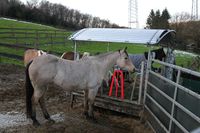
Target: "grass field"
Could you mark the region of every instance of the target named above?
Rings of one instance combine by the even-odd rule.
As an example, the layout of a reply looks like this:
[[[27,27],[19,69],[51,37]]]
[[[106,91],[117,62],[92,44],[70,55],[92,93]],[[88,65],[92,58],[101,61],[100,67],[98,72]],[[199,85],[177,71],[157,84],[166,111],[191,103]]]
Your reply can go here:
[[[55,30],[56,28],[50,26],[40,25],[42,24],[31,23],[23,21],[19,21],[12,19],[10,19],[0,18],[0,27],[3,28],[26,28],[41,29],[48,29]]]
[[[32,45],[36,44],[40,45],[45,44],[63,44],[67,39],[66,37],[70,35],[72,33],[62,29],[58,29],[50,26],[46,26],[44,25],[27,22],[21,21],[12,20],[8,19],[0,18],[0,35],[1,43],[16,44],[21,44]]]
[[[56,28],[49,26],[42,25],[38,24],[24,22],[4,19],[0,18],[0,28],[22,28],[37,29],[44,30],[44,31],[40,31],[45,34],[41,34],[40,33],[40,38],[44,38],[39,40],[39,44],[38,48],[47,51],[53,51],[62,53],[66,51],[72,51],[74,50],[72,41],[65,39],[65,44],[61,43],[56,44],[52,45],[51,43],[45,43],[51,41],[51,40],[48,40],[48,34],[54,34],[54,30],[58,30]],[[92,53],[90,54],[101,53],[105,52],[108,50],[108,46],[109,44],[109,49],[110,51],[114,51],[125,47],[126,45],[128,48],[128,52],[133,54],[142,53],[145,51],[148,51],[148,47],[145,46],[147,45],[127,44],[123,43],[112,43],[90,42],[78,42],[77,45],[78,51],[82,53],[86,51]],[[29,31],[30,33],[27,37],[26,39],[23,39],[24,34],[18,34],[14,36],[17,38],[17,43],[22,44],[30,44],[27,46],[31,47],[34,47],[35,40],[29,38],[31,37],[36,38],[36,34],[31,33],[36,31]],[[0,46],[0,52],[6,53],[10,53],[18,55],[23,56],[24,52],[24,50],[22,49],[10,48],[4,46]],[[193,56],[180,56],[180,54],[176,56],[176,63],[185,67],[187,67],[187,62],[191,60],[192,60]],[[0,62],[12,63],[20,65],[24,64],[20,61],[3,57],[0,57]],[[0,40],[0,43],[3,43],[16,44],[16,38],[12,39]],[[68,31],[64,31],[66,32],[62,32],[62,35],[67,38],[74,32]],[[52,38],[53,43],[54,42],[64,41],[61,38]],[[7,31],[5,31],[1,29],[0,33],[4,33]],[[5,34],[0,34],[0,37],[5,36]],[[45,33],[44,33],[45,31],[45,29],[49,32]],[[25,32],[23,30],[19,32]],[[61,36],[61,32],[60,34],[57,36]],[[13,36],[11,33],[10,36]],[[47,30],[51,30],[53,31],[49,31]]]

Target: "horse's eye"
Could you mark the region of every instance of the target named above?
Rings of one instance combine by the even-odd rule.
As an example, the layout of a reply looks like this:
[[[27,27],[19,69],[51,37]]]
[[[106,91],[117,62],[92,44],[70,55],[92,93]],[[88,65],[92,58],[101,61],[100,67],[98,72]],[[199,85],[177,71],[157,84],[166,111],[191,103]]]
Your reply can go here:
[[[129,59],[127,58],[129,57],[125,57],[125,60]]]

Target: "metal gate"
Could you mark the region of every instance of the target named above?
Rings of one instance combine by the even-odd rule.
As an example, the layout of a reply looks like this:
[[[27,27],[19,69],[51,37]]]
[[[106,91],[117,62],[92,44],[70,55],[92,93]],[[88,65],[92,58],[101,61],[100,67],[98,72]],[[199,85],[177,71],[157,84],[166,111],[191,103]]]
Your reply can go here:
[[[200,77],[200,73],[184,68],[156,60],[150,58],[147,66],[148,68],[146,75],[145,89],[144,96],[144,109],[147,114],[147,122],[152,128],[155,132],[162,133],[180,133],[184,132],[186,133],[191,132],[200,127],[200,95],[187,88],[182,85],[182,74],[185,73],[196,76],[196,77]],[[176,74],[174,81],[168,79],[163,76],[162,75],[151,70],[152,61],[161,65],[165,67],[169,67],[173,69]],[[200,85],[199,88],[200,91]]]

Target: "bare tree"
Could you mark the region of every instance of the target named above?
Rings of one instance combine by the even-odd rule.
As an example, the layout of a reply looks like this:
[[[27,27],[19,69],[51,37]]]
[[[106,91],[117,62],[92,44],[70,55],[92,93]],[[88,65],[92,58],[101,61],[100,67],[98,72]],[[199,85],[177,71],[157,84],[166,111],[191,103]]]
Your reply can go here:
[[[9,8],[9,4],[8,0],[0,0],[0,16],[6,16],[7,12]]]
[[[180,12],[182,13],[177,13],[173,16],[172,17],[170,20],[171,23],[178,23],[183,22],[187,22],[191,20],[191,15],[189,13],[185,12]]]
[[[200,37],[199,39],[200,33],[200,21],[191,21],[191,17],[189,13],[181,12],[183,13],[178,13],[173,16],[171,20],[171,28],[175,30],[176,30],[176,32],[177,44],[178,48],[185,49],[186,51],[188,43],[189,44],[193,44],[197,47],[193,50],[200,48]],[[200,52],[199,50],[195,52]]]
[[[27,0],[27,6],[31,9],[38,6],[38,4],[39,0]]]

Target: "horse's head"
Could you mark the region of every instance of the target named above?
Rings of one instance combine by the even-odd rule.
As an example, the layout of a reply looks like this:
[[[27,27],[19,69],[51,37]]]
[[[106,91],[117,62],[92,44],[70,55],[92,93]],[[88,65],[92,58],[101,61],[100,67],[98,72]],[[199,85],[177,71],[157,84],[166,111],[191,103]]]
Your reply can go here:
[[[162,59],[166,57],[166,55],[163,48],[159,48],[161,49],[151,50],[153,51],[150,51],[155,53],[155,59],[157,59],[161,61],[162,61]]]
[[[117,59],[117,65],[121,68],[127,69],[128,71],[133,72],[135,69],[135,67],[132,62],[129,58],[127,51],[126,52],[127,46],[125,49],[119,50],[120,57]]]
[[[153,56],[153,58],[157,59],[161,61],[162,61],[162,59],[166,57],[166,56],[165,52],[163,48],[159,48],[161,49],[152,50],[151,53]],[[144,52],[145,58],[148,59],[148,52]]]

